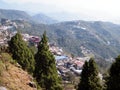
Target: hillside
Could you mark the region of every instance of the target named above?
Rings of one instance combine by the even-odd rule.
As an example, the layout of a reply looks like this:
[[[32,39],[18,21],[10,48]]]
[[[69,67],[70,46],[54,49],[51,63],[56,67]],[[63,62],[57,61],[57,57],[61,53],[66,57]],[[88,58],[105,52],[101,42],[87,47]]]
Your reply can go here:
[[[33,16],[30,15],[24,11],[16,10],[12,10],[0,9],[0,19],[5,18],[5,19],[16,20],[24,20],[29,22],[36,23],[49,24],[57,23],[57,20],[55,20],[41,13],[39,14],[37,14]]]
[[[36,90],[35,86],[36,88],[36,86],[34,82],[33,81],[33,77],[27,73],[28,72],[22,70],[18,64],[15,64],[15,63],[9,55],[10,54],[4,53],[3,52],[0,56],[0,87],[3,87],[7,89],[8,90]]]
[[[84,55],[94,55],[97,57],[105,59],[109,59],[113,57],[116,57],[120,52],[119,47],[120,49],[120,42],[119,37],[120,29],[120,25],[113,24],[108,22],[102,22],[98,21],[94,22],[82,21],[72,21],[68,22],[64,22],[50,25],[38,24],[30,24],[31,27],[24,27],[26,28],[22,29],[24,33],[25,32],[30,33],[36,35],[40,35],[42,34],[44,30],[46,30],[49,37],[50,42],[55,42],[58,46],[62,47],[65,51],[72,53],[72,54],[81,56]]]
[[[0,19],[3,18],[14,20],[16,19],[20,19],[28,21],[32,21],[31,15],[30,17],[26,12],[17,10],[10,10],[0,9]]]
[[[46,24],[50,24],[57,23],[57,20],[55,20],[43,14],[38,14],[31,17],[36,21],[36,22]]]
[[[49,27],[52,27],[51,31],[54,30],[54,34],[57,35],[56,40],[60,46],[64,47],[65,48],[69,48],[73,53],[75,53],[71,50],[76,49],[77,53],[75,54],[80,55],[79,51],[84,49],[80,48],[81,46],[83,47],[91,53],[92,53],[97,56],[105,58],[109,58],[114,57],[118,54],[120,53],[120,49],[119,51],[120,46],[119,35],[118,33],[120,33],[120,26],[111,23],[103,22],[95,22],[79,21],[73,21],[69,22],[65,22],[52,25]]]

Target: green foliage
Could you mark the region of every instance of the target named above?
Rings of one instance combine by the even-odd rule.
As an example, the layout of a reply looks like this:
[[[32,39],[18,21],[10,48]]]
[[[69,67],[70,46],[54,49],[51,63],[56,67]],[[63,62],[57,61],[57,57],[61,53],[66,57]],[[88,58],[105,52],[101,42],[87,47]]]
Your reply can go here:
[[[83,67],[83,70],[81,76],[81,80],[78,86],[78,89],[76,90],[102,90],[102,87],[100,82],[100,78],[98,76],[98,70],[95,62],[94,59],[91,58],[88,63],[87,61],[86,61]]]
[[[37,51],[37,48],[34,46],[29,46],[29,48],[31,51],[34,56]]]
[[[44,88],[46,89],[44,90],[62,90],[60,83],[59,76],[58,77],[55,61],[55,59],[51,52],[49,50],[48,41],[46,35],[46,31],[43,35],[43,36],[40,42],[39,43],[38,47],[38,51],[35,56],[36,65],[35,66],[35,71],[34,75],[36,78],[36,80],[41,87]]]
[[[6,62],[10,62],[13,61],[11,56],[7,53],[1,53],[0,56],[0,75],[3,75],[1,74],[5,71],[3,70],[8,70],[9,64]]]
[[[120,54],[115,60],[115,61],[112,65],[110,69],[109,75],[111,75],[108,77],[107,86],[107,90],[119,90],[120,88]]]
[[[34,57],[31,51],[27,46],[27,45],[22,39],[22,37],[20,33],[18,33],[10,39],[12,40],[10,41],[9,42],[9,49],[12,54],[13,59],[14,59],[21,65],[24,70],[25,68],[28,72],[32,73],[34,70],[34,63],[35,65]]]
[[[3,64],[2,60],[0,60],[0,76],[4,70],[4,62]]]
[[[0,53],[3,53],[8,52],[8,48],[9,47],[5,46],[0,45]]]
[[[12,62],[13,60],[11,56],[7,53],[1,53],[2,58],[1,59],[5,62]]]

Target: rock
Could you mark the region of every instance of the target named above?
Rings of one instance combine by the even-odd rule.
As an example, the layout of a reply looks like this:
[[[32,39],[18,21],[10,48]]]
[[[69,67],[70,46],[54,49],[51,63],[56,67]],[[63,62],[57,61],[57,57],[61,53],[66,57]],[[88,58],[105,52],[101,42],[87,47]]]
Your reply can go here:
[[[0,90],[7,90],[7,88],[5,87],[0,86]]]
[[[33,81],[33,77],[31,75],[27,76],[29,77],[30,81]]]
[[[33,82],[29,82],[28,84],[30,87],[37,88],[36,84]]]
[[[23,67],[18,63],[16,63],[16,67],[21,68]]]

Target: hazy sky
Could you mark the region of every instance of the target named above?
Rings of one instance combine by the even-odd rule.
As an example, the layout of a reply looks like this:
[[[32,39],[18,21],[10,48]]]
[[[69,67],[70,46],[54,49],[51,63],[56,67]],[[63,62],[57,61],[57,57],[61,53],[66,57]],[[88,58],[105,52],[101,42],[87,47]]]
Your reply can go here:
[[[53,15],[54,18],[56,13],[56,17],[60,15],[61,15],[62,12],[64,16],[66,13],[66,17],[70,14],[71,16],[72,17],[68,16],[68,19],[75,19],[92,20],[98,20],[111,21],[116,23],[120,23],[120,0],[0,0],[0,8],[16,9],[28,11],[36,13],[40,12],[48,14]]]

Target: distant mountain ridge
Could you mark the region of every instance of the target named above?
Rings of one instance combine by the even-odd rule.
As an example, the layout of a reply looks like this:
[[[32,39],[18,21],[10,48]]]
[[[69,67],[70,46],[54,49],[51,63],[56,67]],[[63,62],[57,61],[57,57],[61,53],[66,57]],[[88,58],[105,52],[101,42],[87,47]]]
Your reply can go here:
[[[30,22],[38,23],[47,24],[52,24],[57,22],[57,20],[55,20],[41,13],[33,16],[31,16],[27,13],[24,11],[16,10],[12,10],[0,9],[0,20],[2,18],[14,20],[24,20]]]
[[[31,16],[26,13],[27,12],[16,10],[12,10],[0,9],[0,19],[3,18],[14,20],[17,19],[24,19],[22,20],[32,21],[32,20]]]
[[[59,22],[58,21],[51,18],[41,13],[33,16],[32,17],[33,19],[39,23],[47,24],[51,24]]]

